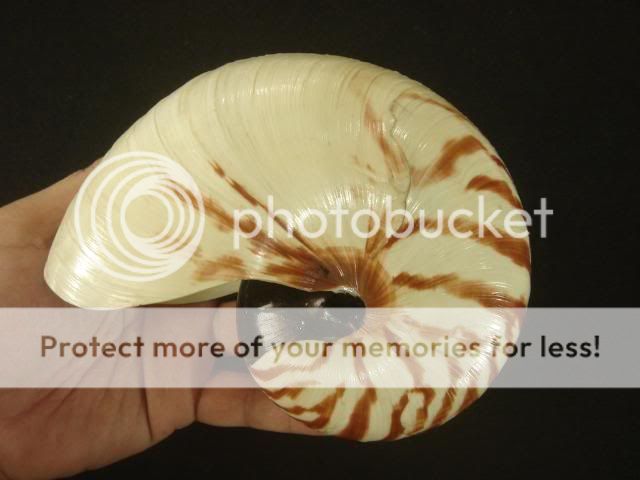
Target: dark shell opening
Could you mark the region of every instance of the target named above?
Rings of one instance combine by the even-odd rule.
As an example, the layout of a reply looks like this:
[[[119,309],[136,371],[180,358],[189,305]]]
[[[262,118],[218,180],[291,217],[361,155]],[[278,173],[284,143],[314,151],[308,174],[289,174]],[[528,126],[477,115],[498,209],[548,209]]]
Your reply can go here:
[[[242,281],[238,294],[237,307],[243,309],[259,309],[257,310],[239,310],[237,325],[239,337],[244,341],[250,341],[262,335],[263,353],[271,349],[272,345],[295,340],[314,340],[331,342],[349,335],[362,327],[364,320],[365,305],[361,298],[350,293],[326,291],[309,292],[278,284],[254,280]],[[272,309],[291,309],[297,309],[290,314]],[[333,309],[350,309],[339,315]]]

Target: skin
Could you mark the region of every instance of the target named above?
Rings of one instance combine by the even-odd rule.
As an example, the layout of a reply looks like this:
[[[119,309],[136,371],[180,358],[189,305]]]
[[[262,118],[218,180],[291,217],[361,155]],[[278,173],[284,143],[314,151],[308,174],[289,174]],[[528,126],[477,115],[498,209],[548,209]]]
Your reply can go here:
[[[292,419],[275,406],[259,389],[0,389],[0,479],[60,477],[104,466],[144,450],[172,434],[176,430],[197,422],[223,427],[245,427],[289,433],[310,434],[314,432]],[[43,270],[54,235],[68,205],[90,171],[92,167],[75,173],[46,189],[0,208],[0,307],[69,307],[49,289],[43,279]],[[196,306],[217,306],[213,301]]]

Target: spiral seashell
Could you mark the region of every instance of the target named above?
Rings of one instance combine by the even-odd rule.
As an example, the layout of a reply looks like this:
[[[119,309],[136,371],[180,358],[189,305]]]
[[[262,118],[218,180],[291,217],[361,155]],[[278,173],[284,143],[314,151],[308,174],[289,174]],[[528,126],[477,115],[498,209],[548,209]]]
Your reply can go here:
[[[81,307],[118,308],[164,302],[184,302],[236,293],[241,281],[254,280],[283,286],[273,291],[287,307],[287,287],[299,292],[346,292],[357,295],[367,307],[479,307],[489,310],[525,307],[529,297],[530,255],[527,237],[478,233],[481,227],[468,217],[459,217],[436,238],[426,238],[407,230],[407,218],[390,218],[390,225],[406,235],[401,238],[374,233],[366,238],[347,228],[337,235],[333,223],[318,237],[319,215],[341,207],[351,212],[367,210],[384,216],[387,206],[410,213],[442,211],[445,219],[459,208],[476,214],[479,196],[483,197],[487,211],[521,209],[520,201],[507,169],[489,142],[463,114],[428,88],[393,71],[346,58],[306,54],[278,54],[235,62],[196,77],[153,107],[117,140],[74,200],[56,236],[45,270],[46,283],[65,301]],[[484,389],[468,387],[434,388],[378,388],[371,378],[343,388],[279,388],[268,353],[251,365],[252,375],[270,398],[297,419],[328,434],[360,440],[397,439],[444,423],[477,399]],[[390,340],[439,326],[403,322],[367,321],[346,337]],[[329,359],[323,364],[299,366],[306,382],[329,372],[352,372],[361,379],[376,366],[370,363]],[[455,378],[496,374],[503,361],[465,364]],[[475,334],[490,343],[492,334],[508,330],[506,315],[493,315],[491,323],[480,323]],[[397,375],[424,376],[424,366],[398,362],[391,367]],[[152,171],[167,158],[178,165],[177,181]],[[292,214],[290,218],[278,220],[268,236],[269,203]],[[361,216],[356,223],[364,234],[373,232],[371,217]],[[231,213],[244,210],[259,212],[238,222]],[[260,286],[249,282],[242,285],[245,293]],[[464,239],[453,234],[454,228],[469,233]],[[249,295],[246,306],[260,306]],[[131,194],[137,187],[151,196]],[[172,201],[153,201],[156,193]],[[138,152],[153,152],[151,160]],[[517,326],[508,333],[517,337]],[[496,220],[505,222],[504,212]]]

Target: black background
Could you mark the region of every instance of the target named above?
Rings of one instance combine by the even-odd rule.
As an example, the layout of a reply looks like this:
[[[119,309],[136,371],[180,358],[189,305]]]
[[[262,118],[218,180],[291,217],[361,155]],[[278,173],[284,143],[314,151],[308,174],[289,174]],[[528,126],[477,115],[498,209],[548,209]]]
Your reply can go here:
[[[199,73],[240,58],[278,52],[332,53],[357,58],[399,71],[431,87],[468,115],[491,141],[507,163],[527,210],[535,209],[543,196],[554,210],[547,239],[532,237],[533,275],[532,307],[607,307],[638,306],[639,266],[638,121],[639,8],[632,2],[531,3],[526,5],[489,2],[345,2],[193,2],[49,3],[5,6],[1,18],[2,53],[0,143],[2,150],[0,205],[46,186],[101,156],[121,133],[156,102]],[[95,478],[142,474],[163,478],[233,474],[235,478],[259,476],[429,478],[554,477],[558,474],[636,476],[639,469],[637,439],[640,429],[638,391],[535,390],[491,391],[461,416],[431,433],[390,444],[355,444],[335,439],[298,437],[239,429],[224,429],[193,425],[144,453],[84,477]]]

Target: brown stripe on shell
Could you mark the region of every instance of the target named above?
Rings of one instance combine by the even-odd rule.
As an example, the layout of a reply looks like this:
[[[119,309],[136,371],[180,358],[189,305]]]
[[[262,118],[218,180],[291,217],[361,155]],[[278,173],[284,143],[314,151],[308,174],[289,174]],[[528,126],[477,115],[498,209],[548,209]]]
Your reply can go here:
[[[443,400],[439,409],[435,416],[431,426],[434,427],[438,426],[442,424],[450,417],[454,403],[458,393],[462,389],[458,389],[451,387],[446,390]]]
[[[248,202],[253,206],[259,206],[266,210],[266,206],[255,197],[249,193],[247,189],[242,185],[231,177],[227,176],[223,168],[216,162],[212,160],[211,164],[213,169],[215,173],[227,183],[233,189]]]
[[[526,238],[517,238],[510,235],[500,229],[495,227],[496,233],[493,233],[490,228],[485,228],[482,237],[480,234],[480,225],[474,222],[460,218],[458,218],[454,223],[456,230],[462,233],[471,232],[471,238],[481,244],[490,247],[502,255],[508,257],[516,264],[530,271],[531,269],[531,261],[529,243]]]
[[[366,239],[365,248],[365,255],[374,256],[382,249],[383,249],[388,241],[385,230],[384,228],[373,229],[375,226],[372,218],[370,215],[368,225],[368,235],[372,235]],[[380,218],[380,225],[384,225],[386,221],[386,216],[385,212],[382,212]],[[370,234],[374,231],[373,235]]]
[[[489,308],[524,308],[526,303],[524,298],[517,299],[505,293],[498,290],[495,285],[491,283],[469,280],[463,280],[456,274],[436,275],[429,277],[417,274],[410,274],[406,272],[402,272],[394,277],[392,281],[393,285],[409,288],[415,290],[427,290],[440,288],[455,297],[472,300],[484,307]]]
[[[370,427],[371,417],[371,413],[373,405],[377,400],[376,388],[365,388],[363,394],[354,406],[347,426],[337,435],[341,437],[354,440],[362,440]]]
[[[471,135],[467,135],[456,139],[448,141],[443,147],[439,157],[433,164],[422,168],[413,169],[412,174],[412,186],[423,186],[445,179],[454,174],[456,164],[461,158],[477,152],[483,152],[497,165],[508,173],[504,164],[501,159],[491,152],[475,137]]]
[[[517,209],[522,209],[522,205],[518,198],[514,194],[509,184],[505,181],[496,179],[483,175],[477,175],[469,181],[465,189],[466,190],[485,191],[489,191],[494,193],[502,198],[512,206]]]
[[[414,234],[420,232],[420,228],[415,226],[419,224],[419,219],[414,219],[413,226],[414,226],[413,230],[409,231],[410,225],[404,218],[400,227],[396,231],[398,236],[390,236],[383,247],[383,250],[389,250],[399,241],[410,237]],[[425,218],[423,228],[428,231],[433,230],[437,225],[437,220]],[[450,232],[447,232],[443,225],[443,235]],[[442,223],[446,223],[444,219]]]
[[[195,274],[197,279],[201,280],[215,276],[219,276],[221,278],[231,278],[235,279],[247,276],[247,271],[243,261],[241,258],[231,255],[224,255],[214,260],[198,260],[199,266]]]
[[[371,412],[373,405],[377,400],[377,394],[370,377],[369,372],[364,363],[364,358],[359,355],[355,355],[353,361],[356,375],[361,382],[368,387],[363,389],[363,393],[351,412],[348,424],[338,435],[344,438],[358,440],[363,439],[370,426],[371,418]],[[357,343],[361,340],[354,338],[352,343]]]
[[[458,280],[458,275],[453,273],[449,274],[441,274],[428,277],[420,275],[413,275],[403,272],[394,277],[392,281],[394,285],[402,287],[408,287],[415,290],[427,290],[432,289],[449,284]]]
[[[480,394],[480,389],[476,388],[466,388],[465,396],[462,403],[458,409],[457,413],[460,413],[470,406],[474,402],[479,398]]]
[[[428,417],[428,409],[435,395],[433,388],[420,388],[416,387],[405,392],[397,404],[393,407],[390,430],[384,440],[391,440],[423,430],[425,428]],[[422,405],[416,412],[415,426],[410,432],[406,432],[401,422],[401,418],[409,402],[409,396],[412,393],[422,395]],[[415,385],[421,385],[425,370],[419,361],[410,355],[403,357],[408,369],[414,381]],[[402,343],[400,338],[395,335],[387,326],[383,327],[384,336],[390,345]]]
[[[420,432],[426,428],[428,417],[428,409],[435,397],[435,390],[431,388],[415,388],[406,391],[394,406],[391,415],[391,423],[389,433],[382,439],[388,441]],[[410,395],[415,394],[422,395],[422,406],[418,408],[416,414],[415,427],[408,431],[406,431],[402,423],[402,416],[409,403]]]
[[[422,408],[419,408],[416,414],[416,418],[415,427],[405,434],[410,435],[420,432],[425,429],[427,425],[428,417],[428,409],[432,402],[435,397],[435,390],[432,388],[419,388],[414,390],[413,388],[412,393],[416,393],[422,395],[423,398],[422,403]]]
[[[399,402],[394,405],[393,410],[391,414],[391,424],[389,432],[383,440],[394,440],[398,438],[404,434],[405,430],[402,424],[401,419],[403,413],[409,402],[409,391],[406,391],[402,396],[399,401]]]
[[[266,395],[273,399],[280,399],[285,397],[294,400],[302,393],[307,389],[302,387],[298,387],[296,388],[284,388],[273,390],[265,390]]]
[[[281,408],[290,414],[296,416],[298,420],[305,424],[312,429],[322,429],[328,424],[332,416],[338,401],[344,396],[345,388],[339,386],[339,388],[328,390],[330,392],[325,398],[315,405],[311,407],[305,407],[300,405],[292,406],[285,406],[278,404]],[[307,413],[314,413],[318,416],[312,420],[307,420],[298,417]]]
[[[234,220],[232,216],[224,210],[221,206],[217,204],[210,197],[203,197],[203,202],[205,214],[214,220],[215,225],[223,232],[233,231],[234,226]]]

